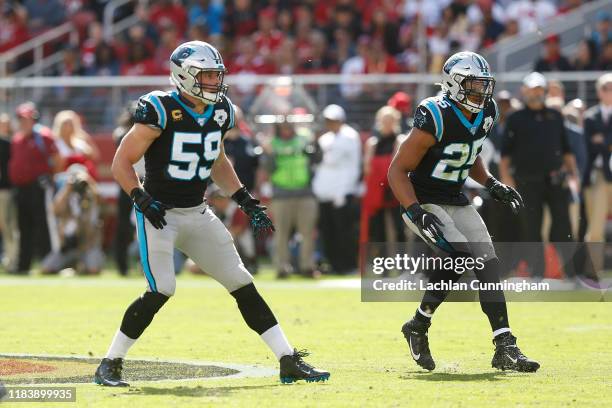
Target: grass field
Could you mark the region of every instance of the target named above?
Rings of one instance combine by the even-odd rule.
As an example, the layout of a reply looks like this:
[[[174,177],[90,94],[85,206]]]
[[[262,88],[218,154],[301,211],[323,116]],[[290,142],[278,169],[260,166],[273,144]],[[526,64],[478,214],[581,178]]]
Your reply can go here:
[[[127,389],[105,388],[91,384],[77,384],[77,407],[167,407],[171,406],[318,407],[372,406],[389,407],[561,407],[612,406],[612,305],[604,303],[513,303],[509,305],[510,321],[523,352],[540,361],[542,368],[534,374],[496,372],[490,365],[493,350],[488,323],[478,304],[455,303],[443,305],[436,316],[430,332],[430,343],[438,368],[432,374],[421,370],[411,360],[407,346],[400,332],[401,325],[414,311],[416,305],[403,303],[361,303],[359,289],[336,285],[334,280],[276,282],[264,276],[257,285],[276,313],[294,347],[309,349],[313,354],[306,360],[332,372],[329,383],[281,385],[277,377],[147,382],[135,382]],[[124,280],[107,273],[103,278],[16,278],[0,275],[0,353],[103,356],[127,305],[144,290],[145,280],[135,275]],[[232,298],[216,283],[205,277],[180,276],[176,295],[159,313],[151,326],[131,350],[129,356],[175,360],[219,361],[276,368],[277,363],[260,339],[244,325]],[[64,403],[45,403],[45,407],[75,405]],[[34,404],[13,404],[19,408]]]

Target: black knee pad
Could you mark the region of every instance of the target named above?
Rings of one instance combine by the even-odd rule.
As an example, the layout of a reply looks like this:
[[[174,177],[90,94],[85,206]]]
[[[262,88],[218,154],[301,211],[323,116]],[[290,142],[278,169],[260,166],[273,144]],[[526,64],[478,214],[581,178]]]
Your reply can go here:
[[[168,300],[169,297],[160,293],[154,292],[146,292],[137,299],[129,306],[124,315],[120,329],[124,334],[133,339],[137,339],[141,335],[151,322],[154,316]]]
[[[230,293],[236,300],[239,309],[245,321],[250,328],[259,334],[263,333],[278,323],[274,315],[265,301],[258,292],[253,283],[249,284]]]

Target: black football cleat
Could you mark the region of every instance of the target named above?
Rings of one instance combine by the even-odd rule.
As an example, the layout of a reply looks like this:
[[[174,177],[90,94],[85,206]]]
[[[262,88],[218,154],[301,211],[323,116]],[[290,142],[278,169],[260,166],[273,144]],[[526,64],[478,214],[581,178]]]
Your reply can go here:
[[[123,358],[117,358],[113,359],[103,358],[95,373],[94,382],[99,385],[117,387],[126,387],[130,385],[121,379],[121,375],[123,367]]]
[[[330,376],[329,372],[317,369],[303,361],[302,358],[307,356],[310,354],[304,350],[298,351],[296,348],[293,355],[286,355],[280,358],[280,377],[281,383],[286,384],[294,383],[299,380],[304,380],[307,382],[316,382],[328,380]]]
[[[427,370],[431,371],[435,369],[435,363],[430,352],[428,340],[428,328],[430,327],[431,323],[418,322],[420,321],[413,319],[404,324],[402,327],[402,332],[409,346],[411,355],[415,362],[421,367]]]
[[[539,363],[526,357],[521,351],[516,344],[516,338],[509,332],[499,335],[498,338],[493,340],[495,347],[495,352],[492,361],[492,367],[503,370],[512,370],[520,372],[535,372],[539,369],[540,365]]]

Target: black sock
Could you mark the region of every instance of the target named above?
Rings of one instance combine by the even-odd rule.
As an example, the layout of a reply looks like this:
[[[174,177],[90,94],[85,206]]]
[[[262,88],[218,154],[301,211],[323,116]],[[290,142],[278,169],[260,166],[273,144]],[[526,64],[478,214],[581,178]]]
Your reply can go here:
[[[151,322],[154,316],[161,307],[165,304],[169,297],[157,292],[145,292],[142,296],[137,299],[127,308],[122,321],[120,329],[123,333],[132,339],[138,339]]]
[[[482,311],[487,315],[493,332],[503,328],[509,328],[509,322],[506,303],[504,294],[502,290],[481,290],[479,292],[479,297]],[[500,283],[499,269],[500,265],[500,261],[496,258],[484,263],[484,268],[480,270],[474,269],[477,279],[482,283]]]
[[[433,314],[443,301],[444,301],[450,292],[446,290],[427,290],[424,295],[421,303],[414,316],[414,319],[425,323],[429,323]],[[458,274],[451,270],[442,268],[434,270],[429,279],[429,283],[437,283],[443,281],[456,283],[462,276],[462,274]],[[462,253],[457,253],[452,256],[455,257],[464,257],[468,255]],[[426,316],[425,314],[429,315],[431,316]]]

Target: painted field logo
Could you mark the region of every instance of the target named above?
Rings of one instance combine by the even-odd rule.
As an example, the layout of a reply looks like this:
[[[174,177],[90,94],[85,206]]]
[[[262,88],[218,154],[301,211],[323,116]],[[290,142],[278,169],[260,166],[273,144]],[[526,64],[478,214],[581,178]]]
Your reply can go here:
[[[100,360],[100,358],[39,356],[29,355],[14,355],[0,354],[0,377],[5,385],[34,384],[83,383],[92,383],[93,375]],[[220,363],[190,362],[175,362],[152,360],[127,360],[124,364],[123,377],[129,381],[154,381],[204,379],[226,377],[260,377],[274,375],[275,371],[266,368]]]

